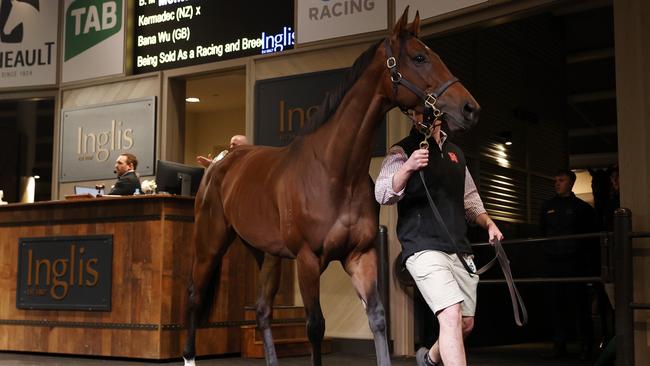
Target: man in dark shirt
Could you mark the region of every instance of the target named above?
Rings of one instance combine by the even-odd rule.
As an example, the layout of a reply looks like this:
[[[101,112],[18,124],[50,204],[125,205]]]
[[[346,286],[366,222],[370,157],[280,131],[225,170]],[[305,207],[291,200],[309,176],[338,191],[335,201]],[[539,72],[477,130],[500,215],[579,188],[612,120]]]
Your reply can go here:
[[[379,204],[398,204],[397,234],[403,249],[401,257],[423,297],[439,321],[439,338],[430,349],[423,347],[416,352],[417,366],[466,365],[466,360],[463,337],[467,336],[473,328],[479,278],[473,260],[472,250],[466,237],[467,221],[477,224],[487,230],[489,241],[493,243],[504,238],[497,226],[487,214],[466,164],[464,155],[459,147],[447,140],[447,134],[441,130],[440,124],[435,124],[429,142],[429,149],[420,148],[423,134],[413,129],[409,135],[392,147],[385,158],[375,186],[375,197]],[[421,170],[425,184],[441,214],[450,235],[445,235],[445,230],[435,218],[425,194],[425,187],[420,177]],[[419,122],[423,118],[421,114],[415,116]]]
[[[115,168],[115,172],[118,178],[108,195],[133,195],[136,191],[140,193],[141,189],[140,180],[135,171],[138,163],[137,159],[133,154],[127,153],[123,153],[116,159]]]
[[[590,352],[593,339],[593,330],[591,324],[591,315],[587,292],[586,283],[550,283],[546,289],[546,298],[549,302],[549,309],[553,318],[553,337],[554,347],[550,357],[560,357],[566,355],[566,344],[570,328],[578,322],[583,344],[583,358]],[[542,207],[540,223],[542,232],[545,236],[557,236],[586,233],[595,231],[595,213],[593,208],[588,204],[575,196],[572,189],[576,179],[575,173],[569,170],[560,170],[555,176],[555,189],[556,195],[544,203]],[[595,260],[593,250],[597,251],[598,247],[588,240],[567,239],[548,242],[544,247],[546,275],[550,277],[567,277],[586,276],[591,263]]]

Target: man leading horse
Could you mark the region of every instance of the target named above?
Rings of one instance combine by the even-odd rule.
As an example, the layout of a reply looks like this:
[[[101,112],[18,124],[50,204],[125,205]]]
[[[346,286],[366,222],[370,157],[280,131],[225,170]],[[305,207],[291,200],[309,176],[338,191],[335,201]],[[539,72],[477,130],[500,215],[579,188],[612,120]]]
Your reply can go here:
[[[384,116],[391,108],[412,109],[422,113],[434,106],[452,130],[468,129],[477,122],[479,106],[467,90],[451,74],[440,58],[418,39],[420,18],[417,14],[413,23],[407,25],[407,8],[388,37],[373,45],[356,60],[345,80],[336,91],[328,95],[304,133],[287,146],[279,148],[247,145],[236,148],[219,163],[210,165],[203,178],[195,202],[194,248],[188,310],[188,332],[183,356],[187,365],[194,365],[196,327],[212,300],[206,297],[207,290],[218,283],[222,258],[231,242],[238,236],[251,249],[260,267],[260,288],[256,306],[257,324],[263,339],[267,365],[278,365],[270,325],[273,299],[278,289],[281,257],[297,260],[299,286],[306,313],[308,338],[312,346],[312,365],[321,366],[321,344],[325,331],[325,322],[320,305],[319,278],[330,262],[337,260],[342,263],[364,305],[374,339],[378,365],[390,365],[384,309],[377,288],[377,257],[375,243],[378,227],[378,213],[368,175],[375,132]]]

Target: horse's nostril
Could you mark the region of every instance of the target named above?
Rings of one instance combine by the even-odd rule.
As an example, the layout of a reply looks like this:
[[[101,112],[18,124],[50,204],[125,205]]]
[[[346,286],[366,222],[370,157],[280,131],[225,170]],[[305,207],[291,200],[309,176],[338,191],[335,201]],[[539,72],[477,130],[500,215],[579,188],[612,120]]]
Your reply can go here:
[[[467,102],[463,107],[463,113],[464,117],[470,120],[474,120],[477,119],[480,111],[480,107],[470,102]]]

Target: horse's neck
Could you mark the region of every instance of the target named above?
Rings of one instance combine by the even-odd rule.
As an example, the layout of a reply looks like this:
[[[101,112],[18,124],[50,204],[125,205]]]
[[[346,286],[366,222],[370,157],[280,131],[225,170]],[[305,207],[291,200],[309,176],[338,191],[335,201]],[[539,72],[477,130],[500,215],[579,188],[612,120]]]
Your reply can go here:
[[[349,183],[360,180],[367,180],[374,135],[389,102],[387,98],[382,96],[379,89],[382,75],[382,68],[376,68],[367,70],[348,91],[330,120],[313,133],[306,137],[315,154],[330,175]]]

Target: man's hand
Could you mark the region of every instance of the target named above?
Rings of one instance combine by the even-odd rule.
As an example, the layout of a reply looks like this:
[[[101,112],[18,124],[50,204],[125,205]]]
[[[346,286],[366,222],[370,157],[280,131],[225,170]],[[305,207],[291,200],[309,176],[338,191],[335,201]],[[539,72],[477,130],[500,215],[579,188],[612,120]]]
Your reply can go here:
[[[407,182],[410,177],[412,173],[418,170],[427,166],[428,164],[429,151],[426,149],[420,149],[414,151],[408,159],[399,169],[393,177],[392,188],[394,192],[400,192],[406,186]]]
[[[429,157],[429,151],[426,149],[419,149],[414,151],[404,165],[406,169],[410,172],[416,171],[427,166]]]
[[[501,241],[505,238],[497,226],[487,214],[488,213],[482,213],[476,217],[476,222],[477,224],[488,231],[488,237],[490,244],[494,244],[498,241]]]
[[[209,155],[207,157],[203,156],[197,156],[196,159],[197,163],[198,163],[204,167],[206,168],[211,164],[213,159],[211,154],[207,154]]]
[[[502,241],[504,238],[503,234],[501,232],[497,226],[494,222],[490,220],[490,222],[488,225],[487,229],[489,237],[489,240],[490,244],[494,244],[498,241]]]

